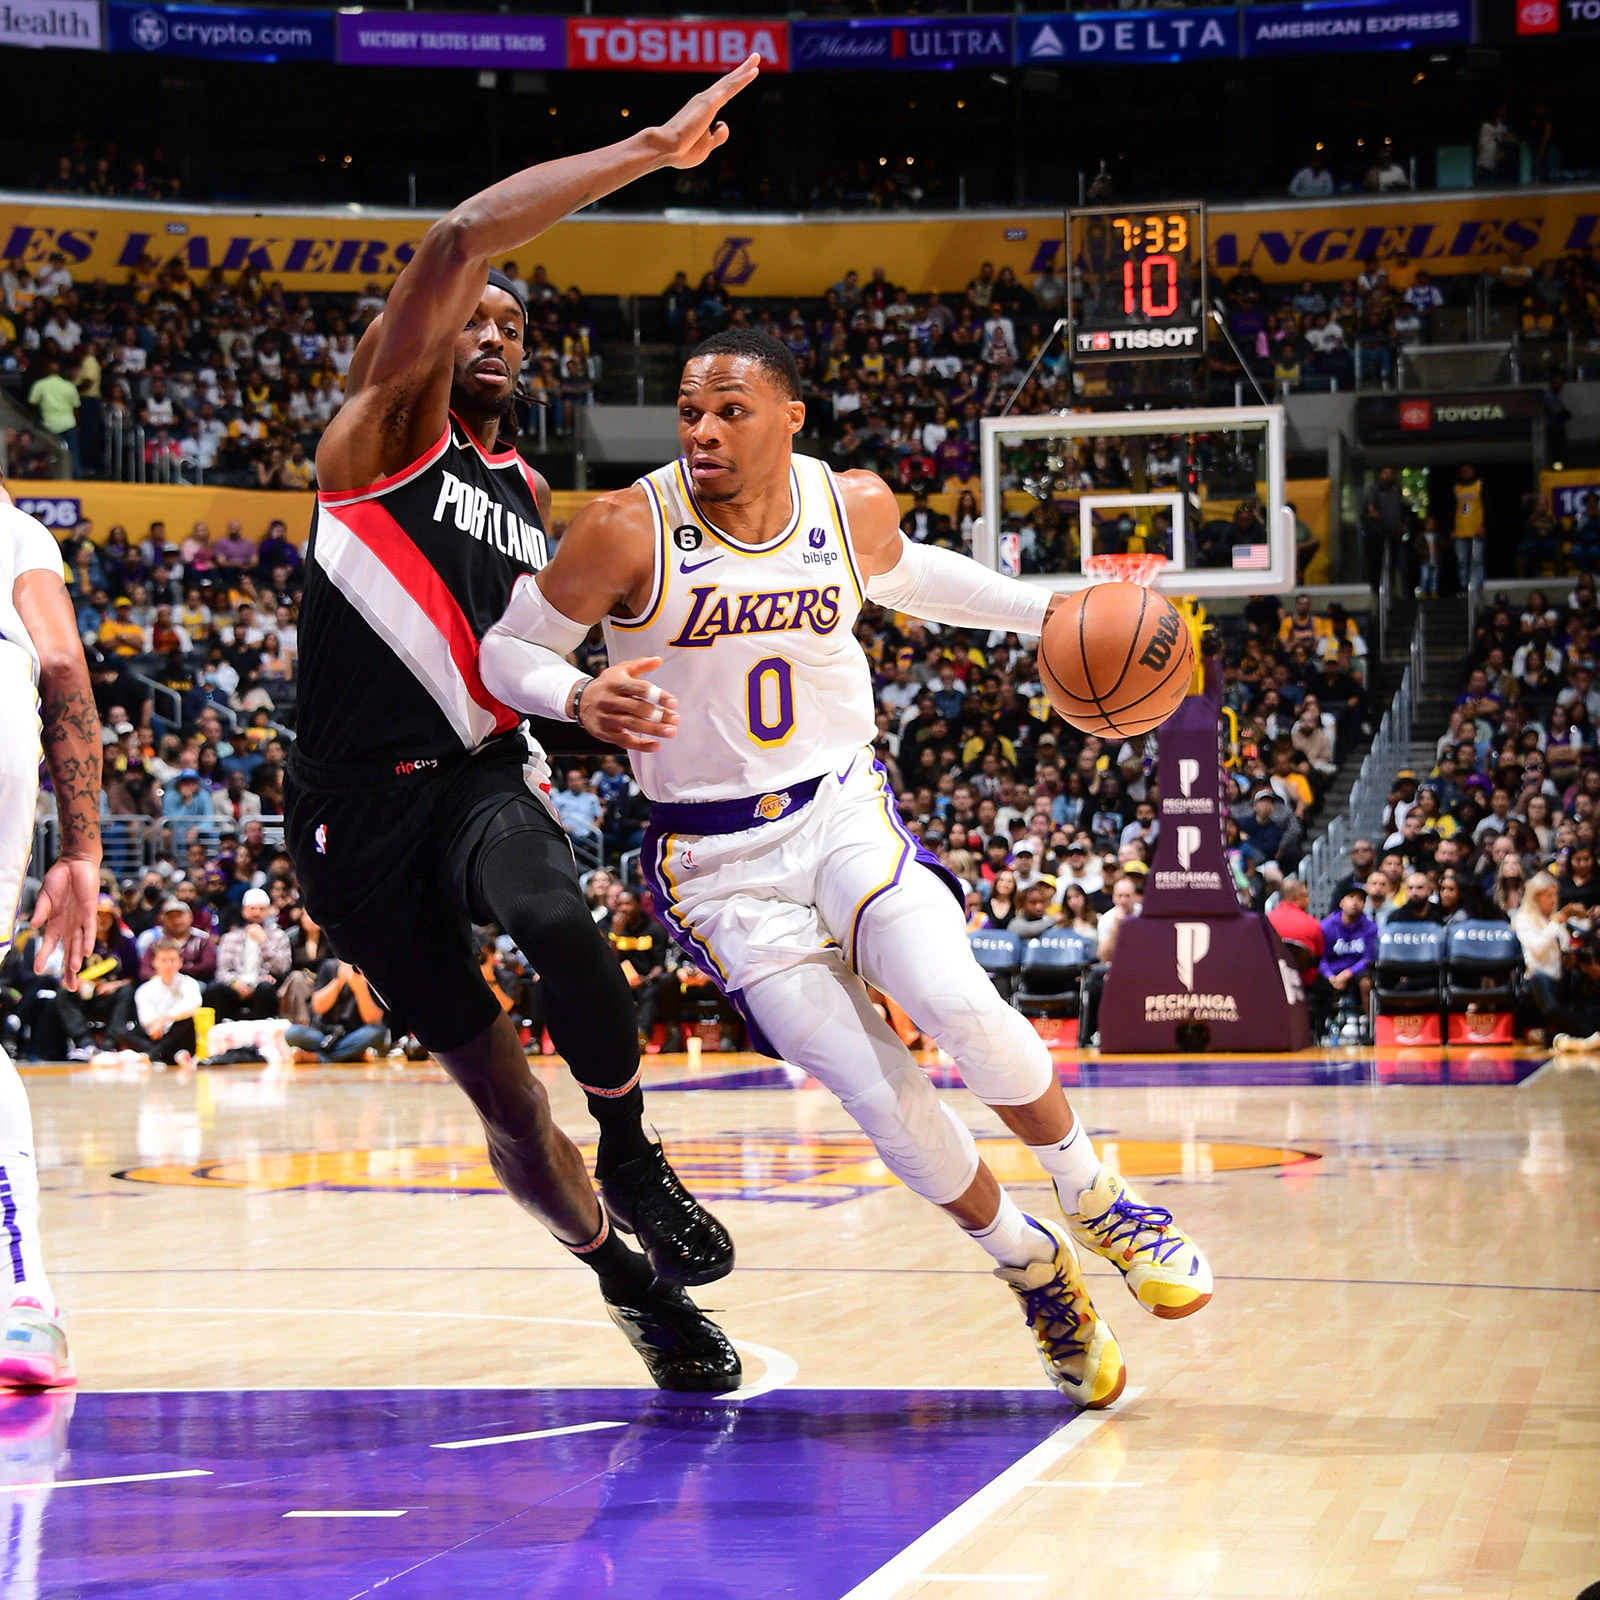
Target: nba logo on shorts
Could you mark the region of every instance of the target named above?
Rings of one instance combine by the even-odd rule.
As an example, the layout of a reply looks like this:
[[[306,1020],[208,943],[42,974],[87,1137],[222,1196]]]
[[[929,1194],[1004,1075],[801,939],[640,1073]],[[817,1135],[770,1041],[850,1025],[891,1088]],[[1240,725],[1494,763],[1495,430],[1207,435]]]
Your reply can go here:
[[[320,854],[326,854],[327,844],[327,830],[325,824],[318,824],[314,833],[314,843],[316,852]]]
[[[1199,828],[1191,825],[1182,825],[1177,828],[1177,846],[1180,868],[1187,870],[1201,843],[1201,832]]]

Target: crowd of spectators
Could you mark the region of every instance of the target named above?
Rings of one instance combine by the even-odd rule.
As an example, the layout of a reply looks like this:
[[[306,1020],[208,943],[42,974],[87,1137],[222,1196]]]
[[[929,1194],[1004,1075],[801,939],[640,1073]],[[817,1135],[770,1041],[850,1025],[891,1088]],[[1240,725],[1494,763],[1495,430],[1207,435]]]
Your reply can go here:
[[[1596,869],[1597,826],[1600,822],[1600,702],[1594,643],[1600,617],[1594,578],[1586,574],[1561,596],[1534,590],[1522,606],[1495,595],[1479,623],[1447,727],[1439,734],[1430,768],[1398,772],[1378,836],[1353,840],[1350,872],[1334,889],[1334,907],[1322,926],[1326,943],[1317,995],[1325,1017],[1344,999],[1365,1009],[1381,930],[1405,922],[1429,922],[1449,927],[1471,920],[1509,922],[1524,953],[1523,1006],[1518,1022],[1533,1043],[1575,1038],[1600,1048],[1600,876]]]
[[[217,268],[196,279],[180,260],[143,260],[116,286],[102,278],[76,285],[60,252],[35,271],[16,259],[0,265],[0,382],[15,390],[66,448],[71,476],[199,482],[260,489],[303,490],[314,486],[316,443],[343,401],[346,378],[361,334],[384,305],[384,288],[374,281],[358,295],[292,294],[251,267],[232,275]],[[556,290],[539,267],[525,280],[512,260],[504,265],[530,300],[530,340],[522,380],[531,400],[548,407],[551,427],[570,432],[576,406],[591,403],[599,366],[595,322],[579,289]],[[40,436],[11,436],[12,477],[56,476],[56,455]]]

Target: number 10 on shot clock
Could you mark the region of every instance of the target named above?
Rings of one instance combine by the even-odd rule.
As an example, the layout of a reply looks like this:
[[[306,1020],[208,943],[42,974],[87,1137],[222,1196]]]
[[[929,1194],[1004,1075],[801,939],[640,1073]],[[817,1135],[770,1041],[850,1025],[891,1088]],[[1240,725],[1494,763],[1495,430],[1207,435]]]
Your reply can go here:
[[[1202,202],[1168,203],[1160,205],[1073,210],[1067,216],[1072,354],[1077,362],[1170,358],[1198,358],[1205,350],[1205,211]]]

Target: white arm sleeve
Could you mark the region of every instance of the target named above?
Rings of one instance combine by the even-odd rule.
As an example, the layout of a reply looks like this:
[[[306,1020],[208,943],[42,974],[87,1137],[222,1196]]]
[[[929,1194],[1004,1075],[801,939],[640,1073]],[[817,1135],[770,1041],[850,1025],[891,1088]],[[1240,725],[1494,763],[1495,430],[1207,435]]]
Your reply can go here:
[[[562,658],[585,641],[590,626],[573,620],[548,603],[531,574],[519,579],[504,614],[485,634],[480,647],[479,666],[483,682],[493,696],[513,709],[568,722],[567,706],[574,684],[588,681],[588,675]]]
[[[868,578],[865,591],[869,600],[920,619],[955,626],[1005,630],[1035,636],[1041,632],[1051,593],[993,572],[969,558],[937,546],[918,544],[903,537],[900,559],[890,571]]]

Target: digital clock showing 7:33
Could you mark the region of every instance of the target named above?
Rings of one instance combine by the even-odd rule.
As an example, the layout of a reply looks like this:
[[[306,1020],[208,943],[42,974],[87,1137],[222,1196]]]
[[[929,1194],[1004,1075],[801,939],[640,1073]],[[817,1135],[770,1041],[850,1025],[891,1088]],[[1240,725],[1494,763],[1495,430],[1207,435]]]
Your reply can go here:
[[[1168,203],[1160,205],[1073,210],[1068,213],[1066,232],[1070,253],[1071,350],[1077,362],[1200,357],[1205,350],[1205,214],[1202,202]]]

